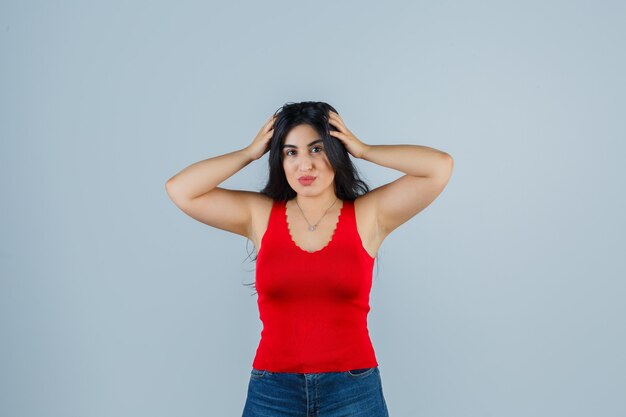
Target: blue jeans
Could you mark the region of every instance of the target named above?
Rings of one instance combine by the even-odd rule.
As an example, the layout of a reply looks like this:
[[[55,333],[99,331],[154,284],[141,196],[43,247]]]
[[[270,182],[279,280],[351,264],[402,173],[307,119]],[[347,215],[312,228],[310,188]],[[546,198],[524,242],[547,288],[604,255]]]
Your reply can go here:
[[[252,368],[248,388],[247,397],[243,411],[242,417],[384,417],[388,417],[388,412],[382,389],[379,367],[374,367],[341,372],[301,373],[272,372]]]

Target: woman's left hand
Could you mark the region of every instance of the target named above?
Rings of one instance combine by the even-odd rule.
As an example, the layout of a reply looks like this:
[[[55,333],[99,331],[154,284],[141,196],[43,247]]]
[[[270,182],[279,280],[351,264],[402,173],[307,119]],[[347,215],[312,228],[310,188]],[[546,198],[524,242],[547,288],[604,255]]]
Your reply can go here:
[[[363,154],[369,146],[362,142],[347,128],[338,114],[329,110],[329,123],[333,125],[338,131],[330,130],[330,134],[342,142],[345,146],[350,154],[356,158],[362,158]]]

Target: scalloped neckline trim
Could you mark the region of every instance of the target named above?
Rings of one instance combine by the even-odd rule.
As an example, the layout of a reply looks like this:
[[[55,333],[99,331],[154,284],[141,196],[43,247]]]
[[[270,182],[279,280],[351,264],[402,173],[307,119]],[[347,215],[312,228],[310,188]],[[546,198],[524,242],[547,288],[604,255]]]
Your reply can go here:
[[[288,220],[287,209],[287,202],[283,202],[283,217],[285,221],[286,230],[289,237],[294,246],[301,251],[308,254],[314,254],[322,251],[328,247],[335,240],[334,238],[339,227],[340,222],[346,206],[346,201],[342,200],[342,204],[335,224],[334,229],[329,241],[321,248],[317,250],[313,251],[309,251],[300,247],[294,239],[291,233],[290,225]]]

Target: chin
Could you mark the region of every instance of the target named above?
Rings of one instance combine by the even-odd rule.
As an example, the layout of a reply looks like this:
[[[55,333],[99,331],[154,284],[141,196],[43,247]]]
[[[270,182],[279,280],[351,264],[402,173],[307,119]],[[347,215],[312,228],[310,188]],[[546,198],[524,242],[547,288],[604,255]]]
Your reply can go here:
[[[309,187],[300,186],[294,189],[297,193],[302,195],[309,196],[315,194]]]

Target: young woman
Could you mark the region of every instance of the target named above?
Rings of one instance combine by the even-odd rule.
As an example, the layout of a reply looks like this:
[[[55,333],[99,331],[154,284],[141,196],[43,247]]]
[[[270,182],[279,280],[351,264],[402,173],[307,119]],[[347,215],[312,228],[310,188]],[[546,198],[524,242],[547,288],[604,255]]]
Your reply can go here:
[[[373,263],[383,240],[395,229],[429,205],[443,190],[451,176],[453,161],[449,154],[432,148],[416,145],[373,145],[364,143],[351,132],[333,107],[323,102],[287,103],[266,122],[252,142],[245,148],[192,164],[168,180],[166,189],[173,202],[188,215],[211,226],[247,237],[256,247],[256,287],[263,330],[252,366],[243,416],[388,416],[377,359],[367,329]],[[269,151],[269,180],[261,192],[223,189],[219,184]],[[360,179],[349,155],[386,167],[398,170],[405,174],[394,181],[372,190]]]

